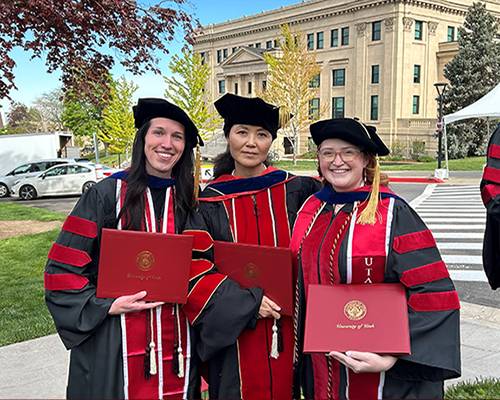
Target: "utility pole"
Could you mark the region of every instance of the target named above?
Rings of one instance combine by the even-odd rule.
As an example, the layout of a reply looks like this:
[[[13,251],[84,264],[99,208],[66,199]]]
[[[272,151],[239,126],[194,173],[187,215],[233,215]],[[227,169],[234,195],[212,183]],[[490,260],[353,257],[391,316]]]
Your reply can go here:
[[[438,121],[436,127],[437,127],[438,141],[437,167],[437,169],[434,176],[439,177],[448,178],[448,171],[442,171],[442,164],[443,154],[442,150],[443,144],[443,110],[444,94],[447,88],[448,83],[435,83],[434,85],[437,91],[438,95],[436,99],[438,103]]]

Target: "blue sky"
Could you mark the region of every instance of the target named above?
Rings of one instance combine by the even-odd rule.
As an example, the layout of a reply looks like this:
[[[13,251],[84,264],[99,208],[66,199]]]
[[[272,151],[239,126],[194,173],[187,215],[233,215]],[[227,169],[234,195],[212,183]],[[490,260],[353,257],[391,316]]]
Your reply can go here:
[[[188,0],[187,6],[199,20],[202,25],[221,22],[266,11],[301,2],[301,0]],[[15,83],[19,90],[11,91],[10,95],[13,100],[22,102],[28,105],[43,93],[48,92],[60,86],[59,77],[59,72],[48,74],[43,60],[39,59],[30,60],[30,54],[19,49],[15,49],[11,54],[16,62],[15,72]],[[151,74],[135,77],[125,71],[118,65],[113,71],[115,77],[125,75],[129,80],[133,80],[139,87],[135,97],[162,97],[165,86],[162,77]],[[181,37],[171,43],[170,53],[174,54],[180,51],[183,45]],[[164,55],[160,67],[163,74],[167,74],[169,57]],[[8,109],[9,102],[5,99],[0,101],[0,106],[5,122],[5,113]],[[152,4],[158,1],[150,0]]]

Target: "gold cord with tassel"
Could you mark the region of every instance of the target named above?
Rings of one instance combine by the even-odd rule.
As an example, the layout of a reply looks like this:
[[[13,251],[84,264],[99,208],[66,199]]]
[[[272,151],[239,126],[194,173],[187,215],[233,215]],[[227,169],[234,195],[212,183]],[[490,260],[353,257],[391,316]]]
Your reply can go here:
[[[200,184],[201,162],[201,152],[199,143],[196,145],[195,156],[194,180],[193,196],[193,200],[195,204],[198,202],[199,188]]]
[[[373,181],[372,186],[367,204],[363,211],[361,212],[357,221],[360,224],[367,224],[374,225],[376,221],[377,212],[379,200],[380,174],[380,168],[378,156],[376,156],[376,160],[375,164]]]

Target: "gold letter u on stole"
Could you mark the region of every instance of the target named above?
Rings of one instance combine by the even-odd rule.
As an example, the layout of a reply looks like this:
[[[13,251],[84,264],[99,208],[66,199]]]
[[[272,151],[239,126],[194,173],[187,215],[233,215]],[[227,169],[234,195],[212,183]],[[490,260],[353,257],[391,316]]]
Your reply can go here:
[[[373,257],[366,257],[364,258],[365,264],[365,265],[369,267],[370,266],[373,264]]]

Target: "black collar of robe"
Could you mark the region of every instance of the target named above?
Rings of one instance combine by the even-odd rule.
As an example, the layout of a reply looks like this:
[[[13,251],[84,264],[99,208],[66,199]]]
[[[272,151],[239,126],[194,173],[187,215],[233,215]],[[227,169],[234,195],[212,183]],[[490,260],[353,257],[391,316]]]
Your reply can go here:
[[[175,179],[165,178],[161,178],[151,175],[147,175],[148,179],[148,187],[152,189],[165,189],[175,185]],[[128,174],[128,170],[124,170],[113,174],[110,178],[123,180],[127,182]]]
[[[277,184],[285,182],[291,178],[288,173],[288,172],[270,167],[268,168],[269,172],[265,172],[261,175],[255,177],[245,178],[239,178],[224,175],[218,178],[207,186],[207,189],[213,189],[223,195],[242,194],[256,192],[268,188]],[[212,194],[208,194],[204,191],[205,195],[200,196],[200,201],[214,196]]]
[[[357,189],[351,192],[336,192],[330,185],[326,185],[318,192],[314,195],[320,200],[325,202],[329,204],[341,204],[352,203],[356,201],[365,201],[368,197],[371,191],[371,186],[364,186]],[[399,197],[388,188],[380,185],[380,193],[382,199],[386,198],[391,197],[405,201]]]

